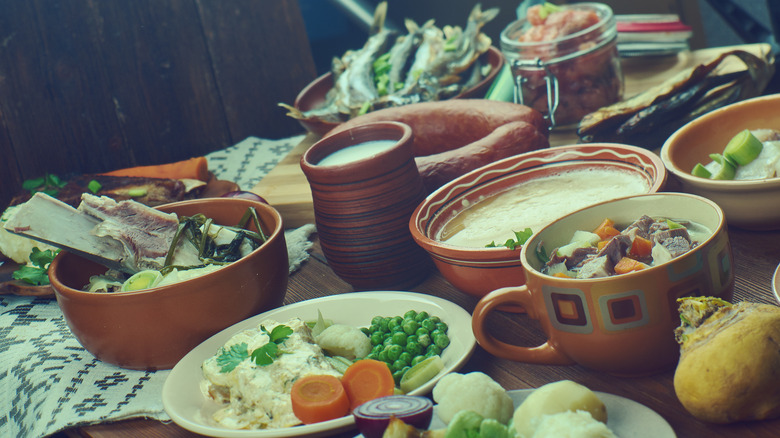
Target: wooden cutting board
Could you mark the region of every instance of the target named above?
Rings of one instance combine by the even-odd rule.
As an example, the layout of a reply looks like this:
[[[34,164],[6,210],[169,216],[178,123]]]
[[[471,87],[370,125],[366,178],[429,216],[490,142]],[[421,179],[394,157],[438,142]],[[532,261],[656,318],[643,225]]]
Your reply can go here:
[[[314,214],[310,189],[307,181],[300,167],[300,160],[304,152],[320,138],[310,133],[270,172],[250,191],[262,196],[281,213],[286,228],[291,228],[314,222]],[[725,51],[740,49],[748,51],[758,56],[772,60],[771,49],[768,44],[761,43],[728,47],[721,47],[682,52],[676,56],[641,58],[628,58],[621,61],[624,74],[625,89],[624,96],[631,96],[672,77],[683,69],[710,61]],[[555,146],[578,143],[577,132],[573,131],[556,131],[550,134],[550,145]],[[744,69],[744,65],[735,60],[735,68]]]

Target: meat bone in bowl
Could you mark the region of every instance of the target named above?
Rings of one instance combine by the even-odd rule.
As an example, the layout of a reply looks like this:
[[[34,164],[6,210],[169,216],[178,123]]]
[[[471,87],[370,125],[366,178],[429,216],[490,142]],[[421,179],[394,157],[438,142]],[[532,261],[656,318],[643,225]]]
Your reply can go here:
[[[254,207],[269,239],[245,257],[213,272],[181,282],[139,291],[108,293],[94,293],[81,290],[91,276],[105,273],[106,267],[66,251],[61,252],[52,263],[49,271],[51,284],[69,327],[81,345],[99,360],[128,369],[154,370],[171,368],[187,353],[204,340],[223,329],[257,314],[280,306],[286,294],[289,268],[281,215],[267,204],[240,198],[211,198],[178,202],[157,207],[164,212],[174,212],[180,216],[191,216],[201,213],[214,220],[214,224],[233,225],[237,224],[249,207]]]
[[[496,289],[508,286],[518,286],[525,283],[525,276],[519,257],[520,245],[512,249],[508,247],[460,246],[442,241],[441,234],[453,219],[486,198],[505,193],[523,184],[538,181],[550,175],[591,170],[612,171],[633,176],[645,183],[640,193],[653,193],[661,190],[666,181],[667,172],[658,156],[643,148],[621,144],[599,143],[595,144],[561,146],[529,152],[504,159],[474,170],[446,184],[427,197],[412,214],[409,224],[414,240],[429,253],[440,272],[447,280],[462,292],[477,297],[481,297]],[[588,205],[572,205],[568,206],[569,210],[542,220],[547,224],[565,214]],[[606,193],[602,201],[622,197],[625,192]],[[572,194],[578,194],[582,188],[581,184],[569,185]],[[517,224],[515,231],[522,231],[526,224]],[[503,240],[496,237],[499,246]]]

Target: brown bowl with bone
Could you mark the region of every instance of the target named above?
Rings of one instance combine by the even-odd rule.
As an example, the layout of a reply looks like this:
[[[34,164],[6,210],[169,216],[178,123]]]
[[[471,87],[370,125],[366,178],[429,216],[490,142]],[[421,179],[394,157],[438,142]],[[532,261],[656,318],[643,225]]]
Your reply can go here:
[[[126,368],[152,370],[170,368],[190,350],[211,335],[242,320],[280,305],[285,297],[289,267],[281,217],[275,209],[260,201],[233,197],[185,200],[152,208],[134,200],[118,200],[84,193],[77,208],[43,193],[36,193],[4,223],[5,230],[62,249],[48,268],[48,277],[67,324],[81,345],[99,360]]]

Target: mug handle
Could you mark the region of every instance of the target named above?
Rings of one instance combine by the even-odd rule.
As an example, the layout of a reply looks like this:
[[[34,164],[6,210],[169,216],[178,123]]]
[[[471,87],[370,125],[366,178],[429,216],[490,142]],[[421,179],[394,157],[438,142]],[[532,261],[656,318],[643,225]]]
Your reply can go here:
[[[535,347],[524,347],[510,344],[496,339],[487,329],[486,324],[487,316],[499,306],[508,304],[519,305],[525,308],[529,317],[539,320],[532,297],[526,285],[515,287],[506,287],[495,290],[484,296],[477,304],[472,316],[472,329],[479,345],[494,356],[515,361],[536,364],[559,365],[571,365],[576,363],[550,343],[549,338],[545,343]]]

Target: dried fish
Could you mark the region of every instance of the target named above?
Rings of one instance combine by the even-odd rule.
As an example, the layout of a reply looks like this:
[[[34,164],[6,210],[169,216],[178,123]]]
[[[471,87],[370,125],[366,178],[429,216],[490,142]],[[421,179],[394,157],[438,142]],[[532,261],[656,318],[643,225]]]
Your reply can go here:
[[[318,108],[303,112],[292,106],[282,103],[278,104],[287,109],[289,116],[300,120],[334,122],[342,122],[363,113],[383,108],[425,101],[441,100],[456,96],[487,75],[479,61],[480,56],[489,50],[492,40],[481,32],[482,27],[497,16],[499,9],[493,8],[483,11],[479,4],[475,5],[468,18],[465,28],[446,26],[442,29],[435,26],[432,19],[420,27],[411,20],[405,20],[407,34],[396,37],[394,33],[384,28],[387,3],[382,1],[375,10],[373,32],[361,50],[347,52],[342,57],[333,59],[331,72],[335,84],[328,92],[324,104]]]
[[[684,124],[703,114],[728,104],[759,95],[767,85],[775,70],[771,54],[765,59],[743,50],[734,50],[722,54],[709,63],[695,66],[683,71],[666,81],[628,99],[600,109],[583,117],[579,125],[578,134],[583,142],[616,142],[632,144],[650,149],[660,147],[665,139]],[[725,72],[719,69],[727,58],[732,56],[741,60],[746,66],[746,70]]]

